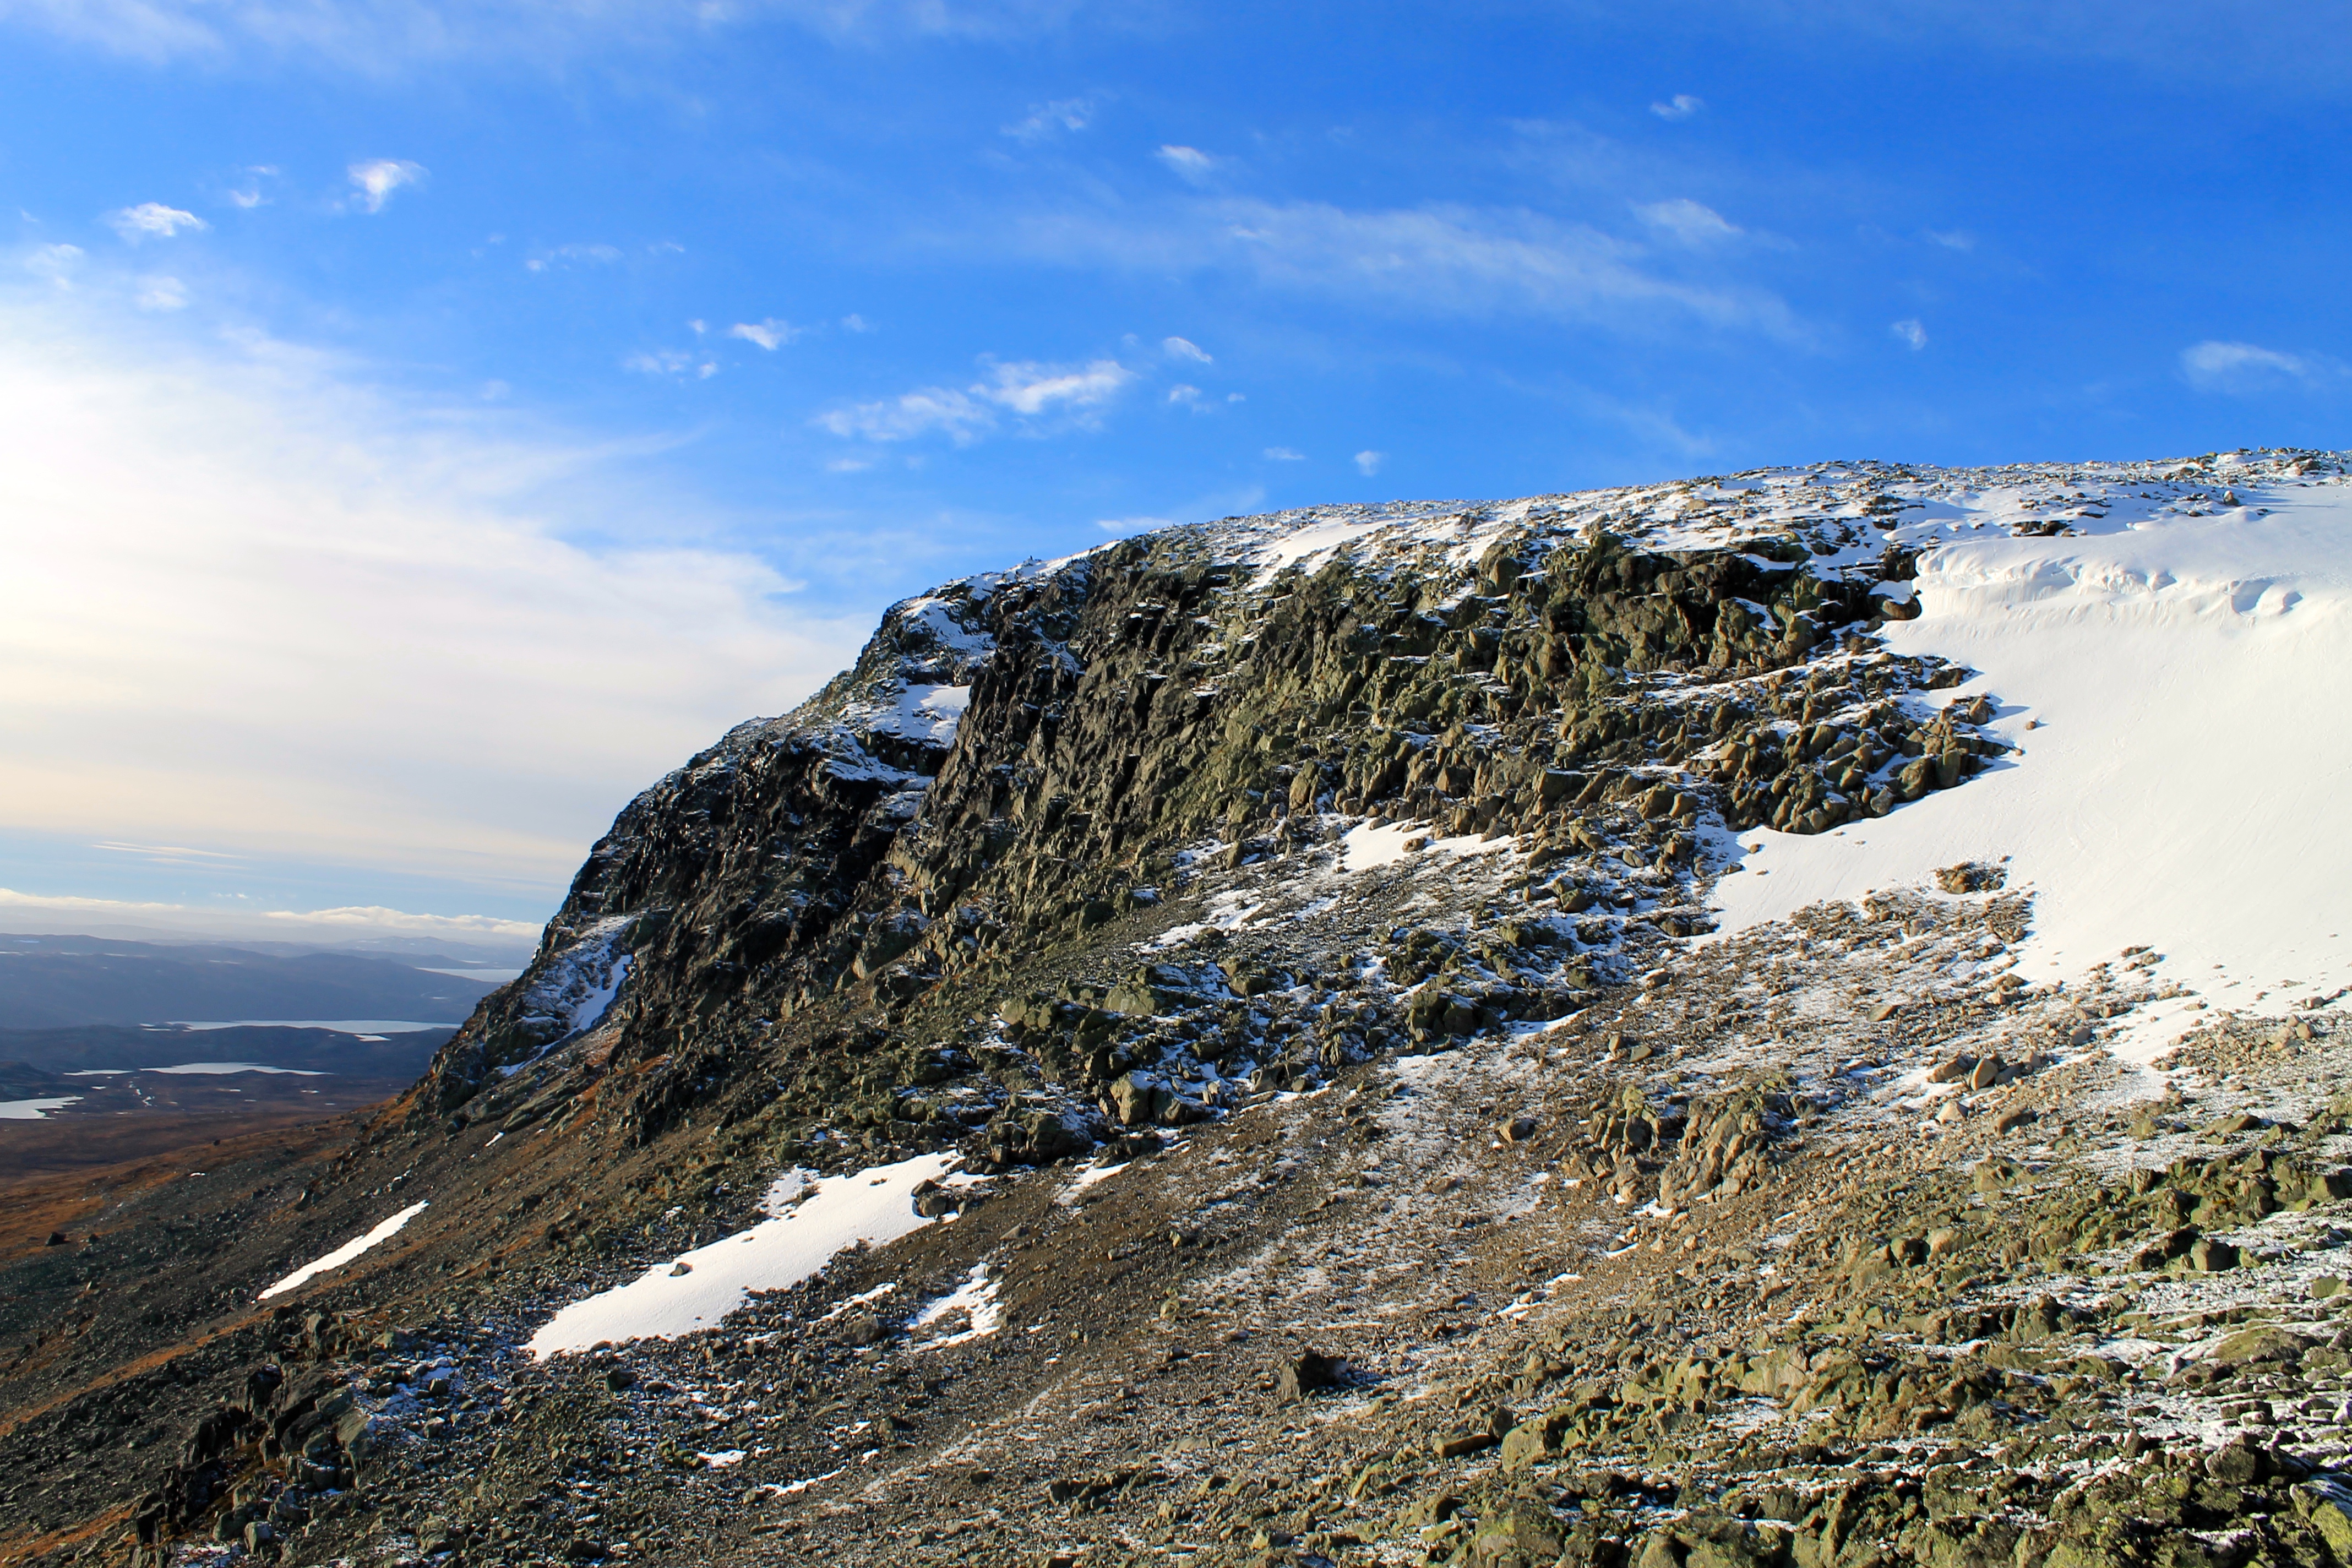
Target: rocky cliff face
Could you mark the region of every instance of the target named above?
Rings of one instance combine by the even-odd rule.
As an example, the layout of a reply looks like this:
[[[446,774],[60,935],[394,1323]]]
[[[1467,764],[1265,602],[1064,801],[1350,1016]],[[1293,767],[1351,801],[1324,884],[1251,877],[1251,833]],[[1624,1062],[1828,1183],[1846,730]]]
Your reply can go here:
[[[2205,461],[1948,472],[1859,464],[1488,504],[1325,509],[1185,527],[945,587],[892,608],[856,666],[792,715],[743,724],[633,802],[591,854],[528,973],[485,1003],[413,1090],[363,1122],[58,1190],[0,1278],[26,1329],[0,1352],[0,1562],[655,1563],[1456,1564],[1463,1568],[2344,1568],[2352,1563],[2352,1291],[2331,1259],[2352,1235],[2352,1107],[2330,994],[2275,1017],[2200,1011],[2156,1066],[2110,1054],[2137,1019],[2188,998],[2141,944],[2058,976],[2021,967],[2037,898],[1990,849],[1909,881],[1718,932],[1715,911],[1765,835],[1867,837],[1978,799],[2035,765],[1962,668],[1888,647],[1887,623],[1915,616],[1913,552],[1959,529],[2058,538],[2124,505],[2242,505]],[[2226,465],[2238,486],[2344,482],[2337,458],[2262,453]]]
[[[1125,1073],[1166,1068],[1197,1089],[1199,1060],[1097,1017],[1070,1023],[1049,998],[998,994],[1024,955],[1067,945],[1172,893],[1206,865],[1237,867],[1320,843],[1370,813],[1445,837],[1516,835],[1548,862],[1538,905],[1570,914],[1673,889],[1672,906],[1705,867],[1699,820],[1816,833],[1957,783],[1997,748],[1972,734],[1966,711],[1929,716],[1913,698],[1958,672],[1864,653],[1858,635],[1905,608],[1906,552],[1878,540],[1895,510],[1867,469],[1805,525],[1753,524],[1698,487],[1433,510],[1334,509],[1173,530],[1057,563],[960,582],[893,608],[856,666],[793,715],[743,725],[630,805],[583,868],[531,970],[443,1053],[417,1114],[463,1118],[499,1075],[592,1030],[614,1068],[651,1063],[618,1115],[641,1140],[707,1104],[794,1124],[850,1119],[910,1144],[970,1133],[972,1110],[925,1091],[974,1075],[986,1037],[932,1015],[1012,1005],[1016,1031],[1046,1038],[1045,1064],[1078,1114],[990,1134],[1014,1153],[1068,1152],[1088,1142],[1086,1105],[1125,1115],[1106,1087]],[[1571,1007],[1630,934],[1613,919],[1586,940],[1562,934],[1547,981],[1471,1010],[1543,1017]],[[1307,1058],[1244,1039],[1244,1069],[1307,1076],[1449,1026],[1378,1008]],[[844,1020],[874,1010],[781,1091],[760,1065],[769,1031],[813,1010]],[[1223,973],[1160,985],[1212,998],[1238,994]],[[1692,910],[1647,928],[1684,935],[1705,920]],[[760,1076],[756,1112],[736,1080]],[[1640,540],[1671,521],[1672,548]]]

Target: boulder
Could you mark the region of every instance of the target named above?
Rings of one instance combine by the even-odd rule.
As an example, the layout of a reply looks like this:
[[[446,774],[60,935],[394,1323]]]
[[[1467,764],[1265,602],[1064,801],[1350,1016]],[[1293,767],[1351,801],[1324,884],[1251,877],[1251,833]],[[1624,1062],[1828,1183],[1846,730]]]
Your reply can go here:
[[[1286,1404],[1300,1402],[1317,1391],[1339,1386],[1342,1381],[1343,1362],[1310,1348],[1284,1362],[1277,1373],[1276,1401]]]

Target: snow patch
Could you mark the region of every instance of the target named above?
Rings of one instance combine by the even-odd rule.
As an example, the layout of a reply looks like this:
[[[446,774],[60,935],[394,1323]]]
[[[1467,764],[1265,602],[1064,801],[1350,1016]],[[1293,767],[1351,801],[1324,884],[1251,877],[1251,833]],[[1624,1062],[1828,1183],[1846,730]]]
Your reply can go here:
[[[0,1120],[38,1120],[50,1111],[79,1102],[80,1096],[0,1101]]]
[[[836,1254],[862,1241],[877,1247],[934,1222],[913,1212],[914,1188],[941,1176],[956,1156],[939,1152],[804,1184],[796,1205],[746,1230],[651,1268],[636,1280],[579,1301],[558,1311],[530,1340],[527,1348],[538,1358],[583,1350],[601,1342],[676,1337],[715,1326],[752,1291],[785,1289],[818,1271]]]
[[[523,994],[524,1022],[562,1024],[565,1039],[597,1026],[612,1005],[630,973],[634,956],[614,951],[635,921],[634,914],[603,918],[583,931],[573,942],[544,962]]]
[[[1508,837],[1487,840],[1476,834],[1438,838],[1427,825],[1411,821],[1375,826],[1369,821],[1349,830],[1341,840],[1341,867],[1350,873],[1402,862],[1418,852],[1459,856],[1512,851],[1514,844]]]
[[[908,1325],[908,1332],[919,1339],[920,1349],[942,1349],[970,1342],[997,1331],[1003,1323],[1003,1309],[997,1299],[998,1283],[988,1279],[986,1261],[975,1265],[960,1289],[928,1304]],[[967,1326],[942,1338],[922,1339],[923,1332],[946,1321],[959,1311],[968,1315]]]
[[[368,1232],[288,1276],[258,1293],[262,1301],[294,1289],[317,1276],[343,1266],[402,1230],[407,1223],[429,1205],[422,1200],[387,1218]]]

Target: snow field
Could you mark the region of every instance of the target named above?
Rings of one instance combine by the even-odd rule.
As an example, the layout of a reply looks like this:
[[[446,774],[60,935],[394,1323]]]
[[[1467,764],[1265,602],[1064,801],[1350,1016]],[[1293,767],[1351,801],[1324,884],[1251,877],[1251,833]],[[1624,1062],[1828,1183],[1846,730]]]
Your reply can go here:
[[[561,1309],[525,1347],[538,1359],[611,1342],[652,1338],[670,1339],[715,1326],[753,1291],[785,1289],[814,1273],[838,1253],[863,1241],[878,1247],[934,1222],[913,1212],[914,1188],[943,1175],[957,1156],[937,1152],[790,1188],[778,1184],[771,1197],[807,1191],[796,1205],[743,1231],[681,1255],[674,1263],[656,1264],[636,1279]]]
[[[1810,838],[1757,830],[1740,837],[1745,871],[1717,884],[1726,932],[1784,917],[1813,902],[1929,880],[1934,868],[1969,859],[2007,862],[2009,889],[2036,895],[2032,934],[2019,949],[2021,976],[2036,983],[2071,978],[2138,943],[2163,954],[2155,974],[2199,994],[2141,1010],[2117,1045],[2129,1060],[2158,1055],[2196,1016],[2199,1002],[2273,1015],[2352,983],[2352,731],[2341,716],[2352,711],[2352,489],[2286,484],[2245,490],[2243,503],[2217,515],[2120,517],[2092,536],[1990,537],[1938,544],[1919,560],[1920,618],[1885,628],[1893,650],[1957,659],[1979,673],[1953,697],[1988,691],[2003,704],[1990,731],[2019,750],[1979,777],[1876,819]]]

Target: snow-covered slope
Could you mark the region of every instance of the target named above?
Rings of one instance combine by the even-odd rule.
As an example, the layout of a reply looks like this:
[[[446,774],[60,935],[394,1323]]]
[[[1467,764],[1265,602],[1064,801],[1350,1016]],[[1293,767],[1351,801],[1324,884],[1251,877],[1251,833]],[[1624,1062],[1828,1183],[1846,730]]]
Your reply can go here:
[[[1925,500],[1894,535],[1918,549],[1919,618],[1886,628],[1892,648],[1952,658],[1979,672],[1955,697],[1987,692],[2000,703],[1991,731],[2018,750],[1969,789],[1941,793],[1898,815],[1810,839],[1759,831],[1743,836],[1745,875],[1726,876],[1717,889],[1728,929],[1744,929],[1822,900],[1927,879],[1934,868],[1967,860],[2007,861],[2010,887],[2035,893],[2034,933],[2020,951],[2021,973],[2032,982],[2065,978],[2143,944],[2160,954],[2152,973],[2183,994],[2137,1015],[2126,1050],[2160,1050],[2203,1005],[2273,1013],[2352,984],[2352,488],[2305,462],[2224,461],[2193,476],[2063,471],[2034,496],[2021,487],[1905,486]],[[2012,531],[2055,490],[2083,496],[2066,533],[2041,537]]]

